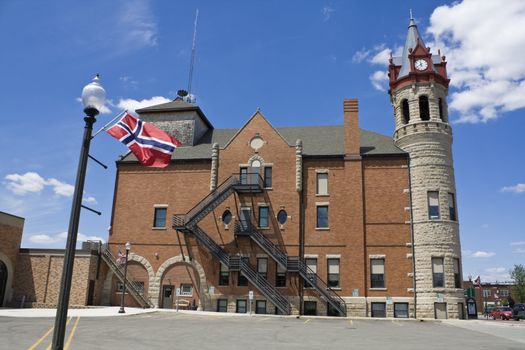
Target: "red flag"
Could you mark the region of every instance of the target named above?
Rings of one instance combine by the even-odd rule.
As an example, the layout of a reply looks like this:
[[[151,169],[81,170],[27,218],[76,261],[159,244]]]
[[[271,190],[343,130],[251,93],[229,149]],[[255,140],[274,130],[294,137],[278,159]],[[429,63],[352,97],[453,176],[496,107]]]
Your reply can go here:
[[[481,286],[481,280],[479,274],[476,279],[474,281],[475,287],[476,285],[479,289]]]
[[[146,123],[127,113],[117,122],[117,123],[107,130],[108,134],[116,138],[128,147],[137,158],[141,164],[150,167],[157,167],[162,168],[167,166],[170,162],[172,154],[176,147],[182,145],[177,139],[169,135],[152,124]]]

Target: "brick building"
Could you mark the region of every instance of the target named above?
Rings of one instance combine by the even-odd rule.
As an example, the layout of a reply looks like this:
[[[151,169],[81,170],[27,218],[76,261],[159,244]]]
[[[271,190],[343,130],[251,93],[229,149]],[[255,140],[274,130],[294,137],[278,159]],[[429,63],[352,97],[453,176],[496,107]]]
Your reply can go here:
[[[484,313],[485,309],[489,310],[494,307],[508,305],[509,299],[510,298],[517,302],[513,294],[513,290],[514,284],[511,282],[493,282],[481,283],[481,287],[477,287],[472,281],[463,281],[464,290],[473,289],[474,291],[474,297],[478,313]]]
[[[455,198],[455,184],[451,150],[452,134],[448,119],[446,101],[448,82],[445,58],[431,54],[422,41],[415,24],[411,19],[403,55],[389,59],[390,95],[395,117],[394,138],[358,128],[358,100],[349,98],[343,102],[343,125],[275,128],[258,109],[240,129],[215,129],[199,107],[180,98],[171,102],[138,110],[142,120],[153,123],[179,139],[184,144],[174,152],[171,164],[165,169],[143,168],[131,153],[118,161],[108,255],[116,256],[128,240],[133,243],[129,266],[132,294],[126,302],[161,307],[174,307],[176,290],[180,290],[179,303],[185,307],[226,312],[245,312],[249,309],[259,313],[338,315],[384,317],[463,317],[463,290],[461,284],[461,258]],[[104,300],[117,305],[122,287],[118,269],[110,269],[106,277]]]

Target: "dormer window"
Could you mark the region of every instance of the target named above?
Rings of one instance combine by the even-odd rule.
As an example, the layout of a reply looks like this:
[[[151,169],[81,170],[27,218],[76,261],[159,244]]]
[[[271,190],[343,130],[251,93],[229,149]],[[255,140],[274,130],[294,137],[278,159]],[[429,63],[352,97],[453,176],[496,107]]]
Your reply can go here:
[[[408,124],[410,120],[410,114],[408,101],[407,99],[403,99],[401,105],[403,121],[404,124]]]
[[[419,103],[420,117],[422,121],[426,121],[430,120],[429,105],[428,97],[424,95],[419,97]]]

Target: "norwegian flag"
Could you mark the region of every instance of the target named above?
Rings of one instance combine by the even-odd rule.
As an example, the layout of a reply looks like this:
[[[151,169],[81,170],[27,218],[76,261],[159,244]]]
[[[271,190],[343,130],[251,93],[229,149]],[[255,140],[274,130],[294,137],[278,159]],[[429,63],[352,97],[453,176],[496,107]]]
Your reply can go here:
[[[116,260],[117,264],[122,265],[126,263],[126,257],[124,253],[123,254],[119,248],[119,250],[117,254],[117,258]]]
[[[475,287],[476,285],[479,289],[481,286],[481,280],[479,274],[476,279],[474,281]]]
[[[170,162],[172,154],[176,147],[182,145],[179,141],[153,125],[142,121],[127,113],[117,122],[117,123],[107,130],[107,133],[114,137],[127,146],[137,158],[141,164],[150,167],[155,167],[162,168],[167,166]]]

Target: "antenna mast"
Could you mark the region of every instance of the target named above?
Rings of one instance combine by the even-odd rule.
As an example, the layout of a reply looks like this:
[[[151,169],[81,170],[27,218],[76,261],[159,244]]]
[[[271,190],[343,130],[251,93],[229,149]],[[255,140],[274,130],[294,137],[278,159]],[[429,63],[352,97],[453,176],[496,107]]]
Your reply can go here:
[[[199,10],[197,9],[196,8],[196,12],[194,24],[194,31],[193,36],[192,49],[190,65],[189,74],[188,91],[188,95],[189,99],[192,99],[191,93],[192,91],[192,81],[194,65],[195,58],[196,40],[197,25],[198,19]]]

